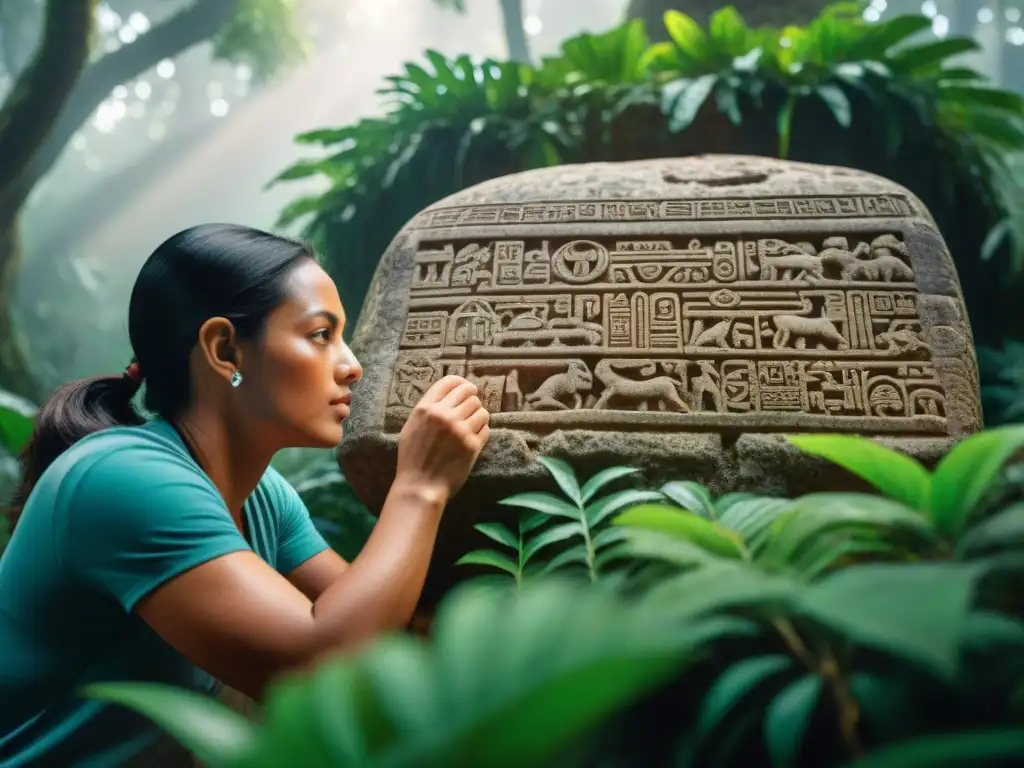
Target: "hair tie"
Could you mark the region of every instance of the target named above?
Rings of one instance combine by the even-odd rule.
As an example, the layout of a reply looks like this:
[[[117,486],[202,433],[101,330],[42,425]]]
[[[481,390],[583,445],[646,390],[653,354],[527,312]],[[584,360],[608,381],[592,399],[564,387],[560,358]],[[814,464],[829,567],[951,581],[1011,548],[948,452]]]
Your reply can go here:
[[[132,361],[125,370],[124,375],[137,383],[141,383],[143,379],[142,369],[137,361]]]

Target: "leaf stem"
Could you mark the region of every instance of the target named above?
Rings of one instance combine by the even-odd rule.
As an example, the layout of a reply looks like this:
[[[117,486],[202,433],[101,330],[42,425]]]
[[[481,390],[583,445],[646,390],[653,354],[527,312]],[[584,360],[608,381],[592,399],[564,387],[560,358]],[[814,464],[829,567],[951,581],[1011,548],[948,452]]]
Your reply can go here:
[[[515,575],[515,579],[517,591],[519,591],[522,585],[523,572],[525,567],[524,558],[524,546],[525,542],[521,523],[520,522],[518,540],[518,545],[517,568]],[[527,514],[525,512],[521,514]]]
[[[838,726],[842,738],[852,758],[861,758],[867,753],[859,732],[860,714],[859,704],[851,692],[841,668],[833,653],[827,648],[818,657],[808,648],[790,621],[783,618],[778,618],[772,622],[792,653],[812,672],[820,676],[825,687],[829,692],[837,708]]]
[[[598,578],[596,567],[596,555],[586,514],[585,508],[581,505],[577,504],[579,510],[582,533],[585,542],[588,573],[592,583],[596,582]]]

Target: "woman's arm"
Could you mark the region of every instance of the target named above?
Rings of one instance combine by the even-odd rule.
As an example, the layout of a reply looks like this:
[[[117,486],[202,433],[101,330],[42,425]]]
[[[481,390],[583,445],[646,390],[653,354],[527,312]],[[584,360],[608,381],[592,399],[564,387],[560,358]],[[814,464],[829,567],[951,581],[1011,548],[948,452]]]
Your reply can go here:
[[[310,600],[314,601],[339,578],[349,565],[339,554],[332,549],[326,549],[306,561],[285,575],[288,581]]]
[[[163,583],[135,604],[135,612],[176,649],[207,672],[253,698],[258,698],[269,680],[284,671],[302,668],[324,653],[354,647],[374,634],[403,626],[409,621],[422,590],[445,502],[460,488],[487,438],[489,418],[476,395],[476,386],[451,376],[437,383],[415,408],[400,438],[397,477],[371,536],[360,555],[313,602],[252,552],[236,552],[212,559]]]
[[[218,679],[257,700],[267,682],[282,671],[302,668],[322,653],[354,647],[372,635],[406,625],[421,593],[443,507],[443,499],[395,484],[387,500],[378,524],[363,551],[314,603],[252,552],[237,552],[209,561],[162,585],[138,603],[135,612],[178,651]]]

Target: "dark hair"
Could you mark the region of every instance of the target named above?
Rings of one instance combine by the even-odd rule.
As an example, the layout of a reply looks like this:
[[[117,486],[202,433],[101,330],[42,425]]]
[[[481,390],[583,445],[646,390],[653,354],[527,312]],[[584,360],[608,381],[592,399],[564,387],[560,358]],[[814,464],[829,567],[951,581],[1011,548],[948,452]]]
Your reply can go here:
[[[286,275],[302,260],[316,258],[305,243],[244,226],[225,224],[207,224],[180,231],[160,245],[142,266],[131,295],[128,320],[130,340],[140,375],[121,374],[76,380],[58,388],[38,412],[32,438],[21,456],[23,479],[12,500],[11,518],[15,523],[31,491],[47,467],[70,446],[87,435],[112,426],[141,424],[145,421],[131,402],[145,379],[145,409],[165,418],[173,418],[191,402],[190,358],[202,324],[214,316],[230,319],[240,339],[258,338],[268,316],[284,300]]]

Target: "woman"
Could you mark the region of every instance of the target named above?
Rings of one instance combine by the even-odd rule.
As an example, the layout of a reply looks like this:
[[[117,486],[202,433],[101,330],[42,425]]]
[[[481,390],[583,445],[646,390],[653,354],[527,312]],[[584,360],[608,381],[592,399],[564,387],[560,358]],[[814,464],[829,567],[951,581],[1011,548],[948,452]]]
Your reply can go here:
[[[0,561],[0,767],[174,765],[157,728],[126,710],[77,697],[79,687],[96,681],[153,681],[214,693],[222,683],[256,699],[275,675],[302,668],[326,652],[351,648],[372,635],[406,625],[420,596],[443,507],[465,480],[488,436],[488,416],[473,384],[454,376],[436,382],[413,412],[400,436],[396,478],[372,535],[361,554],[350,565],[330,549],[315,529],[297,493],[268,465],[283,447],[331,448],[339,442],[361,368],[342,338],[345,316],[335,286],[305,245],[241,226],[205,225],[181,232],[162,244],[143,266],[131,295],[128,324],[135,360],[123,375],[72,382],[58,390],[39,412],[32,442],[23,456],[24,482],[16,498],[17,522],[9,547]],[[158,417],[144,422],[130,403],[144,380],[146,408]]]

